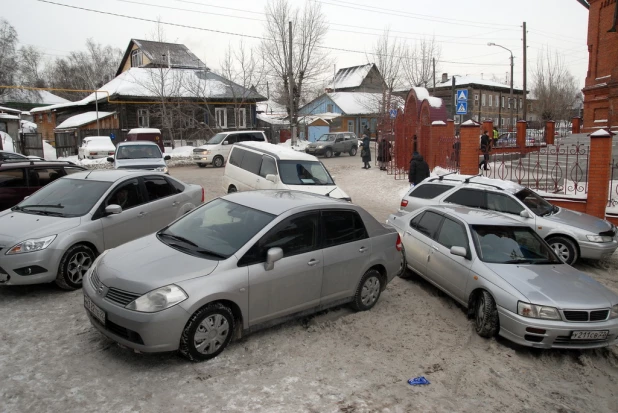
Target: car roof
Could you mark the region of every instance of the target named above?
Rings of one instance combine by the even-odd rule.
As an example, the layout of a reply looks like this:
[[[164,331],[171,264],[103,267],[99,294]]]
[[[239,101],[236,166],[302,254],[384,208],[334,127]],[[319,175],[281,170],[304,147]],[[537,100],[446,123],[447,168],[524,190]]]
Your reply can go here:
[[[136,128],[129,130],[128,134],[161,134],[161,130],[154,128]]]
[[[146,146],[147,145],[154,146],[158,147],[158,146],[155,142],[149,141],[142,141],[136,140],[138,141],[128,141],[119,143],[118,146],[137,145],[142,145]]]
[[[351,206],[352,204],[341,200],[307,192],[288,190],[257,190],[253,191],[237,192],[223,196],[222,199],[265,212],[276,215],[280,215],[289,210],[299,207],[320,207],[332,205],[344,206]]]
[[[470,225],[495,225],[520,226],[524,226],[521,222],[504,214],[488,210],[484,210],[459,206],[443,205],[429,206],[424,210],[432,210],[436,212],[448,214]]]
[[[234,131],[218,132],[220,133],[224,133],[228,135],[232,134],[251,133],[264,133],[263,131],[259,130],[243,130],[241,131]]]
[[[280,145],[276,145],[265,142],[244,142],[233,145],[236,146],[256,150],[262,153],[268,154],[279,160],[295,160],[318,161],[317,157]]]
[[[26,166],[62,166],[81,167],[69,161],[41,161],[33,159],[23,159],[25,160],[7,161],[0,161],[0,168],[18,167],[22,168]]]
[[[157,175],[165,176],[164,174],[151,171],[130,170],[124,169],[109,169],[107,170],[87,170],[71,174],[68,178],[71,179],[80,179],[97,181],[114,182],[122,179],[126,177],[135,177]]]
[[[104,139],[112,139],[108,136],[87,136],[89,137],[85,137],[84,140]]]
[[[473,175],[446,174],[439,177],[426,179],[423,183],[442,184],[451,186],[456,185],[465,185],[472,188],[479,189],[485,189],[492,188],[508,192],[513,194],[525,189],[525,187],[514,182],[505,180],[488,178],[483,176]]]

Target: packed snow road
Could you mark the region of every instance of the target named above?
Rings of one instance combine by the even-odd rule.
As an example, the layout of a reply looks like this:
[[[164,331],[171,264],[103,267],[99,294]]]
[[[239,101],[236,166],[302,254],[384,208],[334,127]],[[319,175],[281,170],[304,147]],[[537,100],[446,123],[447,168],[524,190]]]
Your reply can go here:
[[[49,285],[0,289],[0,412],[156,412],[160,411],[211,412],[267,411],[272,412],[461,412],[484,411],[523,412],[618,412],[618,350],[614,348],[589,351],[540,351],[517,347],[500,338],[488,340],[478,337],[462,309],[438,290],[422,280],[394,280],[371,311],[355,314],[346,307],[252,334],[233,344],[213,361],[193,364],[173,354],[145,355],[121,348],[94,330],[86,318],[81,291],[67,293]],[[408,183],[396,180],[377,169],[362,170],[359,157],[343,157],[323,160],[337,183],[358,203],[382,221],[397,207],[401,192]],[[170,173],[184,181],[205,186],[207,201],[223,194],[220,182],[224,169],[189,167],[173,168]],[[584,262],[577,266],[610,288],[618,292],[618,255],[605,263]],[[407,379],[424,375],[432,384],[418,387],[407,385]]]

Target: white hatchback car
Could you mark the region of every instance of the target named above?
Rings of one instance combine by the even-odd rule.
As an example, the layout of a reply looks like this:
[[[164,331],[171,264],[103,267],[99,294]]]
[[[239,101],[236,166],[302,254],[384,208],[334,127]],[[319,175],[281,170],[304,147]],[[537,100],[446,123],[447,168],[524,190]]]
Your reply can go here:
[[[106,158],[109,156],[114,156],[116,148],[109,136],[92,136],[84,138],[82,145],[78,150],[78,159],[93,159]]]
[[[198,166],[203,168],[211,163],[214,167],[222,167],[226,162],[233,144],[245,142],[268,142],[268,141],[263,131],[232,131],[228,132],[222,132],[215,135],[205,144],[193,150],[193,159]]]

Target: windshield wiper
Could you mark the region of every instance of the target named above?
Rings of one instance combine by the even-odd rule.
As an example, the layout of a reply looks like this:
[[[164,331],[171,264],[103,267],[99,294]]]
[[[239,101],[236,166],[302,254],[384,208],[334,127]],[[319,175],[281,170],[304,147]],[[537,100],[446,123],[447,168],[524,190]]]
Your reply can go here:
[[[201,248],[196,246],[196,248],[190,248],[186,246],[175,243],[170,243],[169,245],[174,247],[177,248],[191,252],[199,253],[201,255],[207,255],[222,259],[227,259],[227,257],[219,253],[214,252],[206,249]]]
[[[22,210],[28,209],[31,208],[53,208],[62,209],[66,208],[62,205],[61,204],[49,205],[41,204],[43,205],[29,205],[18,207]]]
[[[531,263],[535,262],[531,259],[521,258],[516,258],[518,259],[514,259],[503,262],[505,264],[515,264]]]
[[[174,235],[170,233],[164,232],[160,232],[159,235],[174,239],[178,241],[183,242],[190,245],[194,247],[199,247],[197,244],[190,240],[186,238],[179,236]]]

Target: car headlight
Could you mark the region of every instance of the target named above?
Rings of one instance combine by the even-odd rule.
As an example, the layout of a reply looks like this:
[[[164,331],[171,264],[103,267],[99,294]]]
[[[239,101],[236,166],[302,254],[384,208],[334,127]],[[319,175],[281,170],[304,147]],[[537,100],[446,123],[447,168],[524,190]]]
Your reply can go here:
[[[611,309],[610,315],[610,319],[614,319],[618,318],[618,304],[616,305],[614,305]]]
[[[592,235],[586,235],[587,239],[591,242],[599,243],[608,242],[612,242],[613,240],[614,239],[610,236]]]
[[[320,145],[316,147],[320,149],[323,148],[324,146],[325,145]]]
[[[20,254],[38,251],[45,249],[53,242],[57,235],[53,235],[47,237],[35,239],[30,239],[22,242],[14,246],[7,251],[6,255]]]
[[[130,310],[149,313],[157,312],[171,307],[187,299],[188,295],[179,287],[173,284],[157,289],[145,294],[127,305],[126,308]]]
[[[167,173],[168,171],[168,167],[166,166],[164,167],[159,167],[154,169],[154,171],[159,172]]]
[[[531,304],[519,301],[518,304],[518,314],[524,317],[533,318],[553,320],[561,320],[560,314],[556,308]]]

